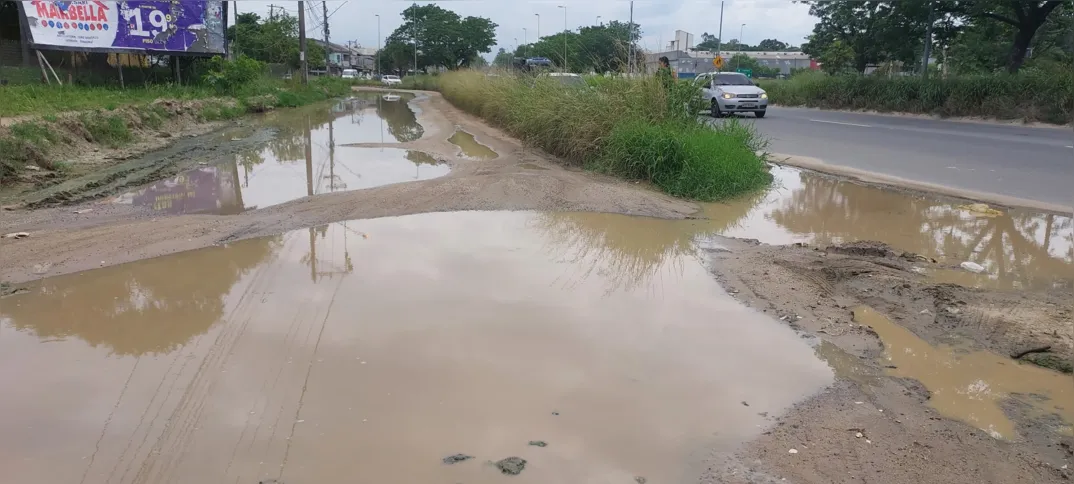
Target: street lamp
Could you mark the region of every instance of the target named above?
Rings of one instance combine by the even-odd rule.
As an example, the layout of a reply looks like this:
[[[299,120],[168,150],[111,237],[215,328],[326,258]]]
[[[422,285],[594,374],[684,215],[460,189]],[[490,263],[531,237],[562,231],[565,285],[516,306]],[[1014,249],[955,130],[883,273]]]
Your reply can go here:
[[[541,37],[540,36],[540,15],[535,13],[535,15],[537,19],[537,30],[536,30],[538,42]]]
[[[743,34],[744,26],[747,24],[743,23],[742,23],[740,27],[740,35],[738,41],[740,48],[739,46],[740,50],[745,44],[743,38]],[[740,64],[741,60],[740,60],[736,62],[736,69],[737,71],[740,66]]]
[[[381,49],[381,19],[379,14],[375,14],[377,19],[378,33],[378,37],[377,50],[375,56],[375,71],[377,76],[379,77],[381,72],[380,71],[379,57]]]
[[[524,40],[523,45],[527,47],[524,51],[523,56],[525,56],[525,51],[528,51],[528,32],[526,28],[522,28],[522,29],[524,33]]]
[[[599,15],[597,16],[596,17],[596,25],[601,25],[600,23],[600,19],[603,17]]]
[[[563,5],[557,6],[563,9],[564,13],[564,51],[563,68],[563,72],[568,72],[567,53],[567,7]]]

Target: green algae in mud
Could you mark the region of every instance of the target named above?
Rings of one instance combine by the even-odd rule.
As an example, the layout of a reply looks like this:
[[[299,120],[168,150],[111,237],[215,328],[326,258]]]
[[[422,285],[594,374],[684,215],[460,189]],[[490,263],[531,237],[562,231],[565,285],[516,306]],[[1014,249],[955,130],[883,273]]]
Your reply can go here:
[[[868,307],[854,308],[854,321],[871,327],[878,335],[885,348],[885,359],[896,368],[887,370],[889,375],[919,380],[930,392],[929,405],[945,416],[970,424],[997,438],[1012,440],[1018,436],[1014,422],[1005,414],[1001,404],[1008,399],[1015,399],[1027,405],[1039,416],[1056,415],[1062,420],[1062,427],[1056,431],[1069,434],[1074,424],[1074,386],[1068,376],[1019,362],[985,351],[963,351],[947,345],[932,346],[909,331]]]
[[[496,158],[498,154],[490,148],[478,142],[472,134],[460,129],[456,129],[452,136],[447,140],[459,147],[460,152],[458,156],[462,157],[480,160],[487,160]]]
[[[356,475],[384,482],[485,482],[493,468],[472,461],[445,467],[441,459],[460,450],[484,460],[522,454],[531,461],[520,478],[540,482],[598,482],[610,475],[646,475],[650,482],[682,482],[699,447],[727,453],[759,435],[768,422],[759,412],[775,414],[832,382],[831,371],[791,329],[727,297],[702,264],[690,257],[668,258],[646,284],[625,288],[609,254],[550,236],[538,226],[535,212],[461,212],[349,221],[67,276],[39,281],[41,291],[7,299],[0,306],[0,352],[7,362],[36,370],[0,372],[0,386],[21,389],[0,400],[0,408],[25,424],[4,426],[5,438],[34,445],[8,446],[4,475],[14,482],[77,482],[85,472],[96,476],[124,463],[132,432],[148,437],[144,449],[170,445],[180,436],[191,450],[177,454],[153,481],[214,482],[214,476],[251,483],[281,464],[287,445],[287,482],[344,482]],[[540,463],[566,450],[579,462],[601,462],[599,466],[550,466]],[[490,440],[484,432],[458,432],[458,428],[495,429],[507,438]],[[544,450],[526,446],[530,437],[550,443]],[[756,360],[751,349],[764,345],[772,353]],[[93,463],[83,457],[98,444],[100,451]],[[176,427],[176,414],[195,424]]]

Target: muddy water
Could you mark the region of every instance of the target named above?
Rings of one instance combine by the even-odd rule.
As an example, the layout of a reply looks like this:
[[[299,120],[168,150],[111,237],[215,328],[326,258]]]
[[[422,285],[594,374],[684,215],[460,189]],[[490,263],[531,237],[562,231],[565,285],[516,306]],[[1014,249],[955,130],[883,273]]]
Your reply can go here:
[[[447,140],[459,147],[460,151],[459,156],[472,159],[484,160],[496,158],[498,154],[490,148],[478,142],[472,134],[460,129],[456,129],[452,136]]]
[[[260,122],[277,130],[277,135],[268,143],[190,170],[113,198],[113,203],[132,204],[171,214],[192,213],[232,214],[256,208],[262,208],[307,196],[440,177],[450,172],[448,166],[420,151],[385,148],[359,148],[341,146],[349,143],[410,141],[421,137],[423,130],[406,101],[414,96],[401,96],[399,100],[391,101],[367,93],[365,96],[270,116]]]
[[[832,373],[801,338],[779,323],[729,299],[696,258],[672,254],[638,267],[599,240],[568,232],[554,214],[466,212],[354,221],[42,281],[30,293],[4,299],[0,306],[0,385],[9,390],[0,403],[0,432],[0,462],[7,481],[24,483],[249,482],[275,477],[288,482],[410,482],[501,482],[505,477],[485,462],[518,455],[529,462],[517,482],[632,482],[636,475],[657,483],[694,480],[710,451],[727,451],[761,431],[762,411],[775,413],[831,381]],[[440,460],[458,452],[476,457],[449,467]],[[528,446],[534,440],[547,441],[548,447]]]
[[[1062,423],[1056,423],[1058,431],[1070,434],[1074,420],[1074,388],[1070,377],[986,352],[978,351],[963,351],[947,346],[932,346],[909,331],[867,307],[854,309],[855,322],[873,327],[884,344],[886,358],[894,368],[888,372],[895,376],[912,378],[921,382],[932,393],[928,404],[944,415],[974,425],[996,438],[1013,439],[1018,435],[1014,424],[1004,413],[1003,406],[1013,400],[1030,408],[1037,416],[1057,415]]]
[[[624,256],[642,260],[660,259],[665,254],[676,254],[692,251],[692,246],[715,234],[756,239],[771,244],[805,242],[822,245],[861,240],[879,240],[903,251],[910,251],[938,259],[942,268],[932,275],[941,281],[958,283],[970,287],[992,287],[1006,289],[1035,288],[1074,289],[1074,220],[1065,216],[1014,210],[995,217],[981,216],[961,208],[959,204],[918,197],[902,192],[869,187],[789,168],[774,167],[775,188],[726,203],[704,204],[700,214],[705,220],[667,221],[607,214],[572,214],[563,217],[561,223],[571,225],[575,232],[606,239],[622,247]],[[956,268],[962,261],[973,261],[986,268],[983,274],[972,274]]]

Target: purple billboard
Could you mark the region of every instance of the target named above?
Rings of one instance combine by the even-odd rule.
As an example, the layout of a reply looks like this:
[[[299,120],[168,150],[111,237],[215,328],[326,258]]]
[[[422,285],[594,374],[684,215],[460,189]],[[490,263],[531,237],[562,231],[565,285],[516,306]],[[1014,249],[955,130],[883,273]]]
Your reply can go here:
[[[22,10],[33,47],[87,51],[211,54],[225,54],[226,3],[221,1],[139,1],[113,2],[93,0],[71,1],[46,0],[21,1]]]

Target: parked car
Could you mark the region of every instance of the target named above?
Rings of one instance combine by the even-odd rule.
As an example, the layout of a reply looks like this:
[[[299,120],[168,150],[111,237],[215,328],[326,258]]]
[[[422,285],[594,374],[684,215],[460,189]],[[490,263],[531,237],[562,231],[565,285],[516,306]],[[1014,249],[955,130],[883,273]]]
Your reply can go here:
[[[709,107],[712,117],[721,117],[735,113],[753,113],[758,119],[765,116],[768,103],[768,95],[764,90],[754,84],[752,80],[743,74],[726,72],[700,73],[695,80],[701,87],[704,105]]]
[[[343,69],[341,76],[344,79],[354,79],[358,78],[358,71],[355,69]]]
[[[383,75],[381,79],[382,84],[388,86],[397,85],[401,85],[402,81],[398,76],[394,75]]]

